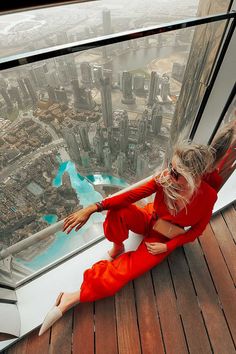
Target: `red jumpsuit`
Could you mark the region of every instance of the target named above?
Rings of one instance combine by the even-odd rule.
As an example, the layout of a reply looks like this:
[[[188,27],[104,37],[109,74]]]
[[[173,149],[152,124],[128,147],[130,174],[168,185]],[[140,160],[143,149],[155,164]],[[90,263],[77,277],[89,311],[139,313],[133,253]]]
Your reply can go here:
[[[187,209],[183,209],[175,215],[170,214],[165,203],[162,186],[153,179],[136,188],[120,195],[108,198],[102,201],[103,208],[108,210],[106,219],[104,223],[104,232],[107,239],[113,242],[118,243],[122,242],[127,239],[129,230],[144,236],[143,240],[136,250],[124,253],[116,259],[112,261],[103,260],[96,263],[89,269],[84,272],[84,278],[81,287],[80,301],[83,302],[96,300],[113,295],[127,283],[131,280],[141,275],[164,260],[174,249],[188,242],[194,241],[196,237],[200,236],[211,218],[213,207],[217,199],[217,193],[210,185],[202,181],[198,190],[187,205]],[[172,239],[169,239],[162,235],[152,230],[157,215],[161,218],[172,222],[182,227],[191,226],[190,230]],[[168,251],[155,255],[150,254],[147,250],[145,242],[159,242],[166,243]],[[149,196],[156,192],[154,203],[149,204],[143,208],[137,207],[134,203],[141,199]]]

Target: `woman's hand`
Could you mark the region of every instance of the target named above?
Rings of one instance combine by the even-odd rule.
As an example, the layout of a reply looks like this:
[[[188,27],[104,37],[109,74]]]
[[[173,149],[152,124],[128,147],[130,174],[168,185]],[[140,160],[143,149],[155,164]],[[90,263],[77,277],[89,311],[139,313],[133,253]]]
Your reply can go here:
[[[63,227],[63,231],[67,231],[66,232],[68,235],[75,226],[75,231],[77,231],[86,223],[90,216],[90,215],[96,211],[97,211],[97,207],[95,204],[80,210],[71,214],[67,217],[65,218]]]
[[[148,243],[150,242],[145,242],[148,252],[152,254],[152,255],[156,255],[162,253],[167,252],[167,245],[164,243],[154,242]]]

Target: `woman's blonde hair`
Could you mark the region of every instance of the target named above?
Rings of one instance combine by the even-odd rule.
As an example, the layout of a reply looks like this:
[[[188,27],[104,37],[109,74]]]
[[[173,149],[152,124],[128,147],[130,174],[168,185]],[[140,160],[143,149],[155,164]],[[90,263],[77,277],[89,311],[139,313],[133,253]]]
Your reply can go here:
[[[190,195],[191,195],[197,190],[198,186],[197,182],[199,177],[203,176],[212,165],[214,160],[214,151],[211,147],[203,145],[184,143],[178,143],[174,148],[173,157],[175,160],[177,168],[177,172],[181,174],[187,181]],[[172,214],[176,214],[178,211],[176,204],[177,200],[182,202],[182,203],[185,208],[189,201],[188,198],[183,195],[181,187],[177,183],[175,184],[169,173],[165,170],[159,174],[155,176],[157,183],[161,184],[163,188],[165,200],[167,206],[169,210]]]
[[[213,162],[213,168],[217,167],[217,166],[219,162],[226,153],[227,151],[230,147],[235,135],[235,126],[235,122],[230,122],[218,131],[210,146],[214,149],[215,153],[215,158]]]

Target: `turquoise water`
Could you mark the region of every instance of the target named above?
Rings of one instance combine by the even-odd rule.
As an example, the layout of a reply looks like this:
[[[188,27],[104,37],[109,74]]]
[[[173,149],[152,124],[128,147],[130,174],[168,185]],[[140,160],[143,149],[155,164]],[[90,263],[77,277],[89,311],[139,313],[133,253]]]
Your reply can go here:
[[[95,190],[93,185],[107,184],[125,187],[129,185],[123,180],[116,177],[100,174],[102,175],[97,174],[84,177],[78,173],[73,162],[69,161],[60,163],[60,165],[57,174],[53,180],[53,186],[57,188],[61,186],[64,173],[68,173],[72,187],[75,191],[80,202],[83,207],[102,200],[103,198],[101,194]],[[69,235],[61,231],[57,232],[55,239],[51,245],[41,254],[37,256],[31,261],[28,262],[18,259],[21,263],[34,270],[38,270],[60,258],[79,247],[86,244],[84,236],[86,235],[86,231],[92,224],[103,222],[105,218],[103,214],[95,213],[90,218],[84,226],[80,230],[76,232],[73,229]],[[57,222],[58,218],[55,214],[47,214],[42,217],[49,225]]]

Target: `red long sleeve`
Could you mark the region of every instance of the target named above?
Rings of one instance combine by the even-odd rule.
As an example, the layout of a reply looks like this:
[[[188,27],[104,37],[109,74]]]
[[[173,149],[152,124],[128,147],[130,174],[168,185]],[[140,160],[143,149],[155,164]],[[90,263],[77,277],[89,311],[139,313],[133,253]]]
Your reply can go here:
[[[183,234],[177,236],[166,243],[167,245],[167,249],[168,251],[172,251],[176,248],[186,243],[191,242],[192,242],[198,237],[202,234],[206,227],[209,222],[212,215],[212,211],[215,203],[217,199],[217,195],[211,194],[213,195],[209,196],[208,202],[206,201],[205,205],[202,206],[201,215],[198,222],[194,225],[192,226],[190,230],[189,230]]]
[[[152,179],[142,185],[123,193],[116,196],[106,198],[101,202],[104,209],[106,210],[118,208],[125,207],[142,199],[149,196],[154,193],[158,191],[159,188],[157,182],[156,182],[153,177]]]

